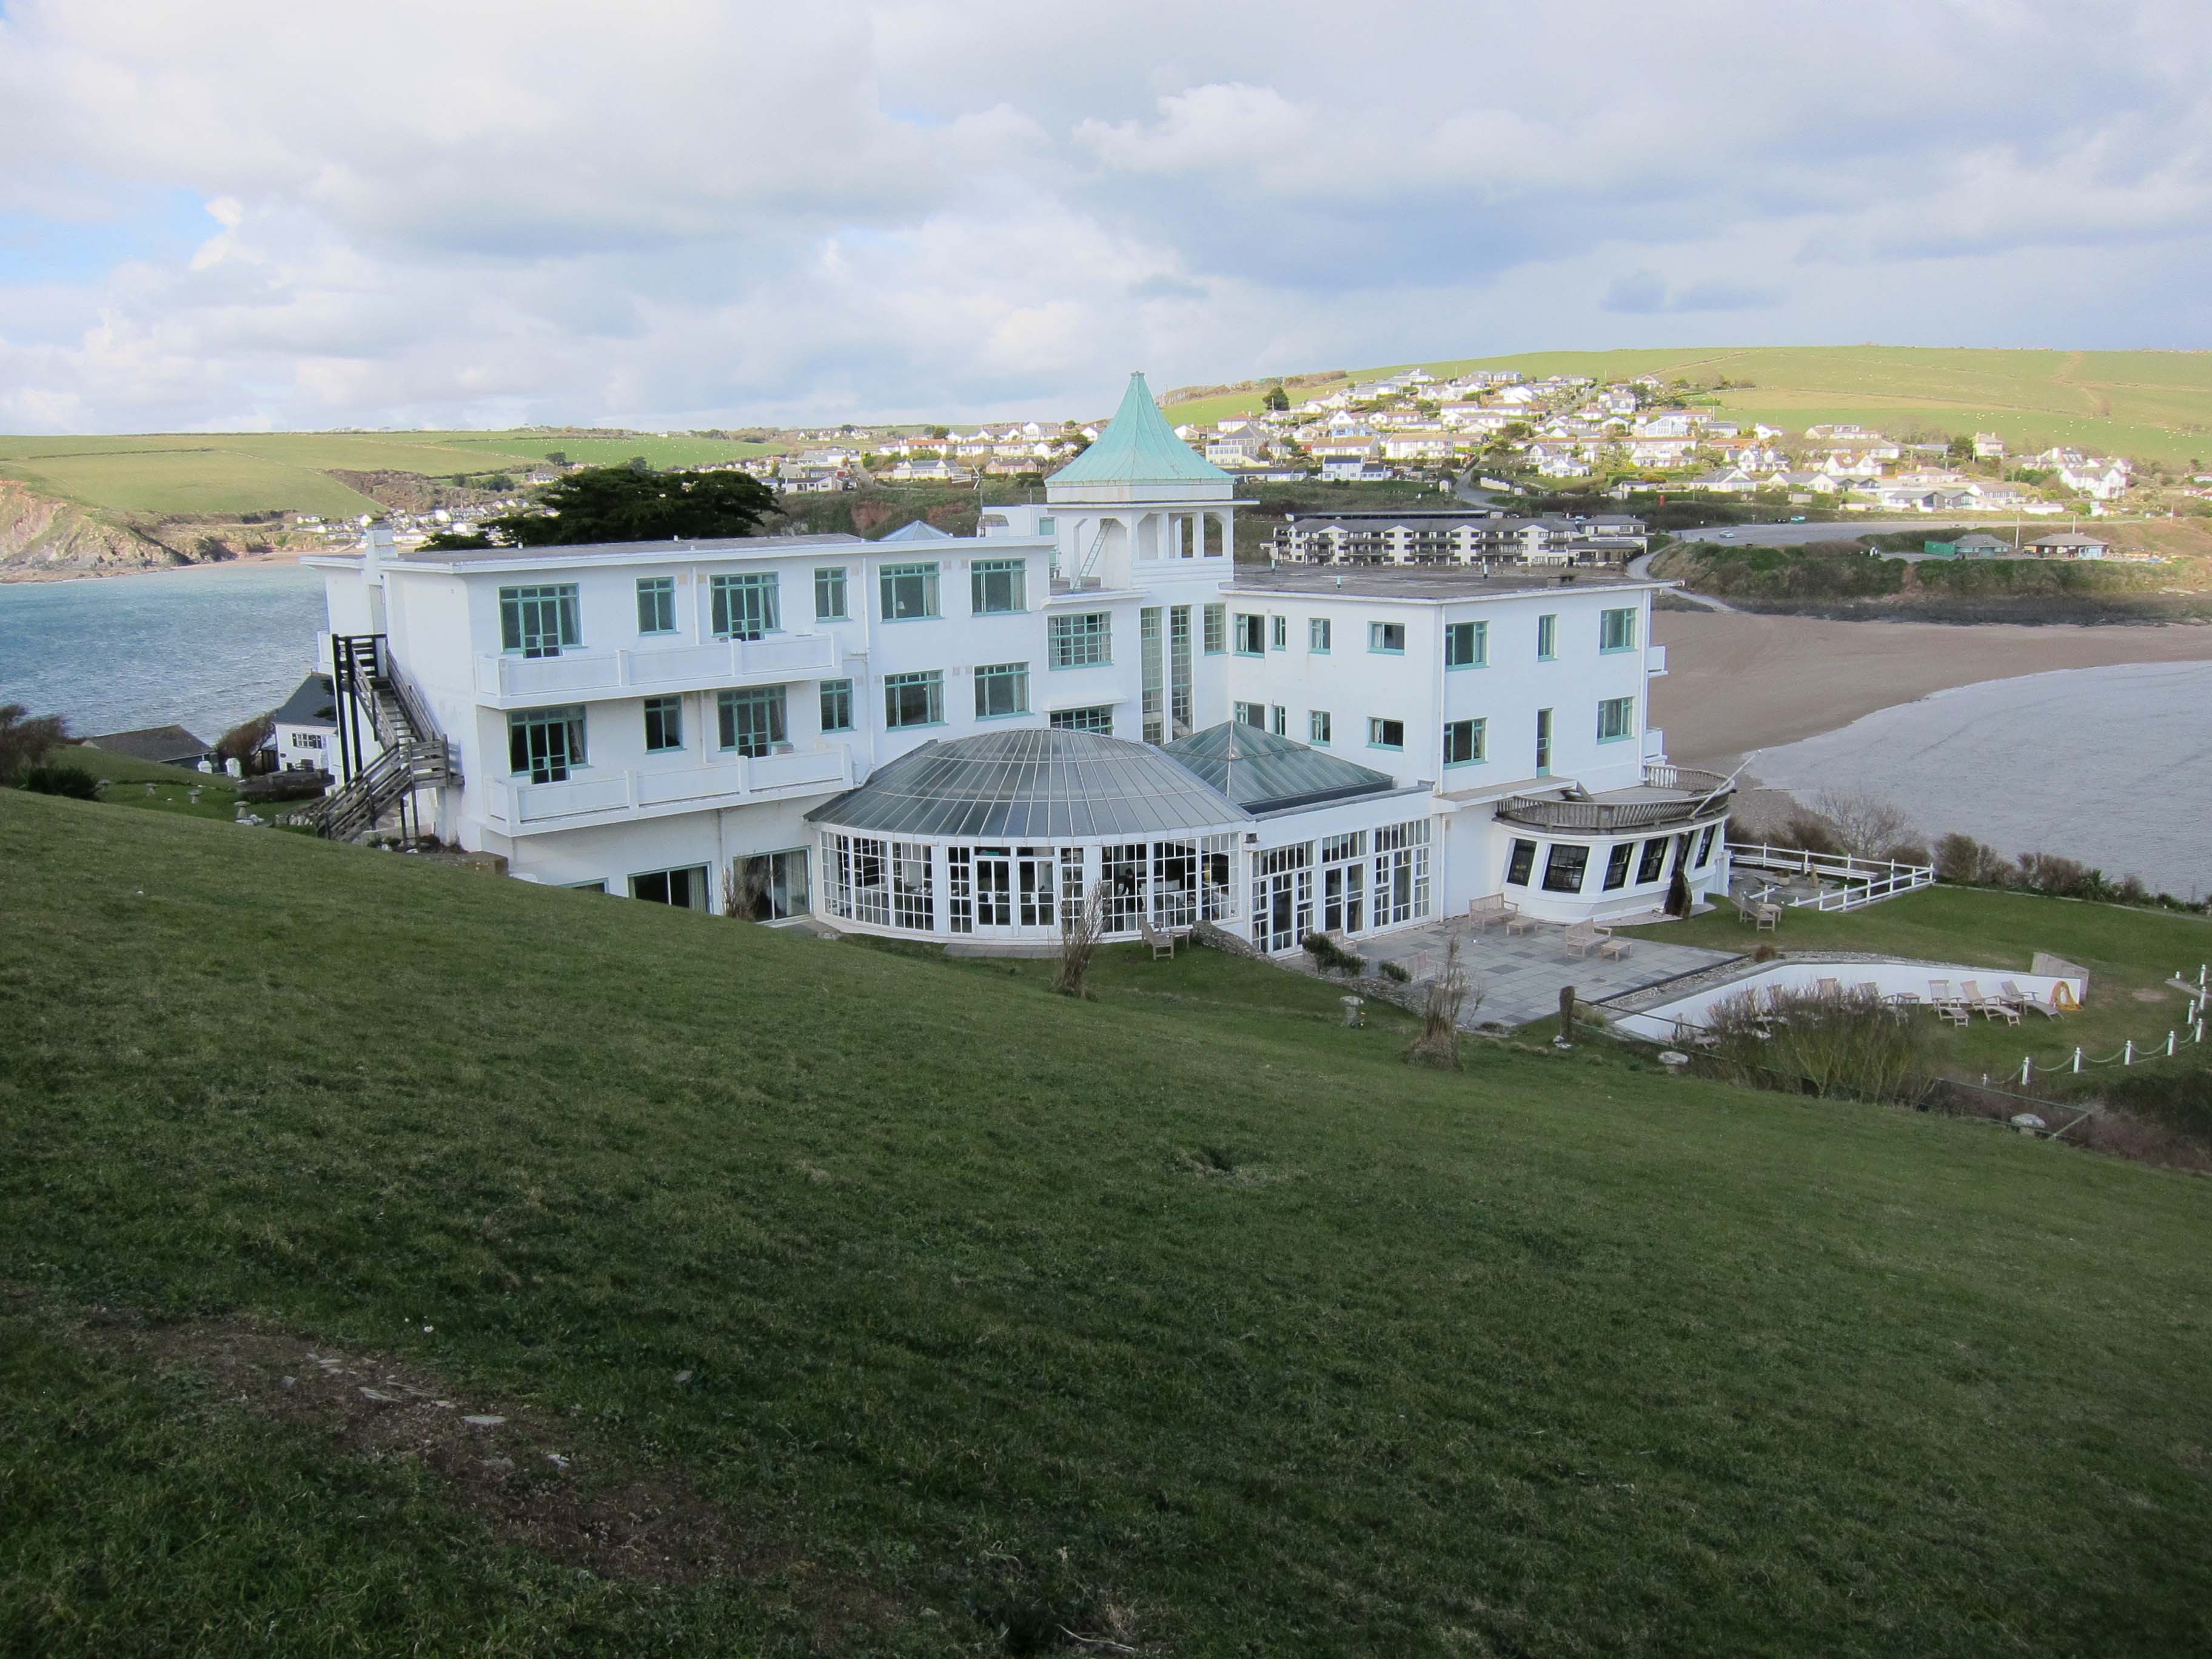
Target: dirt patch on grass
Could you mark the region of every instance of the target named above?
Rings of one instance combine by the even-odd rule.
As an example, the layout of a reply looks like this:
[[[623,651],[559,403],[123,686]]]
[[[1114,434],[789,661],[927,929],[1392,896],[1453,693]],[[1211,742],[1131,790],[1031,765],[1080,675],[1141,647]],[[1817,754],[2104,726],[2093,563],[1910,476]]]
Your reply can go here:
[[[165,1325],[104,1313],[88,1322],[85,1333],[98,1345],[148,1369],[183,1368],[208,1376],[221,1395],[283,1421],[325,1430],[341,1451],[374,1461],[418,1461],[446,1480],[460,1505],[486,1518],[498,1539],[602,1577],[666,1585],[727,1575],[758,1575],[793,1565],[787,1553],[749,1547],[716,1510],[672,1477],[623,1468],[606,1453],[582,1444],[574,1425],[452,1388],[421,1367],[227,1319]]]

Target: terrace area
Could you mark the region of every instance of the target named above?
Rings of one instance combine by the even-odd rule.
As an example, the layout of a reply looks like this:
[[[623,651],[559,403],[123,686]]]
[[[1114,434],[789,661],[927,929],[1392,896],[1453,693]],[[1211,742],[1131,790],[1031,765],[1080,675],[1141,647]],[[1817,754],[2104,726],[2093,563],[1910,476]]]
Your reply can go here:
[[[1545,830],[1606,833],[1689,823],[1725,812],[1733,792],[1730,779],[1712,772],[1665,764],[1647,764],[1641,784],[1593,794],[1571,783],[1556,790],[1516,793],[1500,799],[1495,808],[1498,817]]]

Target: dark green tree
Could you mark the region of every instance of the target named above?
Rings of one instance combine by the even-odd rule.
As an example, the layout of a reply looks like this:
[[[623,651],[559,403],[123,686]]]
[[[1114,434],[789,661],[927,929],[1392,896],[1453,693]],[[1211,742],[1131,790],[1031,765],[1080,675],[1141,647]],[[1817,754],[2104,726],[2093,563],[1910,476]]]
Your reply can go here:
[[[1290,401],[1287,392],[1279,382],[1270,387],[1263,398],[1263,406],[1269,410],[1278,412],[1286,411],[1290,406]]]
[[[66,723],[59,715],[32,716],[21,704],[0,704],[0,784],[13,781],[21,772],[42,762],[48,751],[70,741]]]
[[[435,551],[484,549],[495,544],[489,535],[480,532],[467,532],[445,531],[433,533],[422,544],[423,550]]]
[[[743,472],[641,471],[625,466],[585,469],[547,486],[538,501],[552,516],[532,513],[504,515],[486,523],[498,544],[537,546],[741,536],[755,533],[765,518],[777,510],[777,497],[763,483]]]

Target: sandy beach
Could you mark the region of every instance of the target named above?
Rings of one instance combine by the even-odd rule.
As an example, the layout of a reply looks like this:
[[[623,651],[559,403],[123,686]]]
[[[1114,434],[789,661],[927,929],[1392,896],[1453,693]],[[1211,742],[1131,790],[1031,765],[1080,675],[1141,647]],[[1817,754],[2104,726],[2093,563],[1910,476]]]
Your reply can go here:
[[[2142,663],[2212,660],[2212,626],[1954,626],[1916,623],[1847,622],[1771,615],[1662,611],[1652,616],[1656,641],[1668,647],[1668,673],[1652,681],[1650,724],[1664,729],[1669,757],[1678,763],[1731,770],[1747,753],[1837,729],[1876,710],[1954,686],[2058,670]]]

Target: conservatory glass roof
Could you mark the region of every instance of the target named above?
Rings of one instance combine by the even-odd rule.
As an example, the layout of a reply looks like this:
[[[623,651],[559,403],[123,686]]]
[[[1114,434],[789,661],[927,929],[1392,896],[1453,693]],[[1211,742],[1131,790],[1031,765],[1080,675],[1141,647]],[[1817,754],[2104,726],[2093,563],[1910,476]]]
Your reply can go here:
[[[1390,790],[1395,787],[1392,776],[1248,724],[1224,722],[1193,733],[1169,744],[1164,750],[1207,783],[1251,812],[1260,813]]]
[[[1095,733],[1054,729],[1022,728],[927,744],[878,769],[867,783],[808,812],[809,820],[842,829],[900,836],[1042,840],[1194,832],[1243,823],[1250,815],[1161,750]]]

